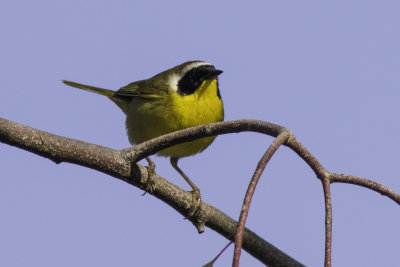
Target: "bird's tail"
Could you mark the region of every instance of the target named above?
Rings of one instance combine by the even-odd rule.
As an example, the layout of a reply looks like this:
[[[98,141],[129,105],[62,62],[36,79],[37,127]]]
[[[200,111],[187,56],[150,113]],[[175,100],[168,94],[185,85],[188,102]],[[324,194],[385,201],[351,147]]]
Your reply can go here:
[[[110,90],[92,86],[82,84],[69,81],[65,80],[62,82],[70,86],[88,91],[106,96],[122,109],[122,110],[125,114],[127,111],[127,107],[128,103],[126,100],[115,97],[115,91]]]
[[[69,81],[65,80],[63,80],[63,83],[73,87],[85,90],[99,94],[104,95],[110,98],[111,98],[114,96],[115,92],[111,90],[105,89],[87,85],[82,84]]]

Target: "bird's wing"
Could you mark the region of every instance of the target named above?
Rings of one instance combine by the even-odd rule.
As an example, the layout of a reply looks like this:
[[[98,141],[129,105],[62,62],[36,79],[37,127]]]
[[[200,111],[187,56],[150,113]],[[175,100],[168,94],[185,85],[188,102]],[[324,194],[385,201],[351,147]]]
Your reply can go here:
[[[155,87],[147,82],[146,80],[142,80],[144,81],[139,81],[131,83],[119,89],[115,94],[116,97],[125,98],[137,97],[149,99],[154,99],[154,100],[163,98],[165,91]]]

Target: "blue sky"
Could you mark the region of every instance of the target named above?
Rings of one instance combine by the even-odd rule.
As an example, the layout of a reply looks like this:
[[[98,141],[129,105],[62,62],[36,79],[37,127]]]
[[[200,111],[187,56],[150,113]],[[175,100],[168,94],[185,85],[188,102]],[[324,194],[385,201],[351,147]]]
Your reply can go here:
[[[396,1],[236,1],[38,1],[1,1],[0,6],[0,27],[1,31],[0,58],[1,85],[0,116],[49,132],[117,149],[129,147],[122,111],[106,98],[65,86],[60,81],[66,79],[115,90],[132,81],[143,79],[188,60],[206,60],[225,72],[220,77],[220,87],[225,107],[226,120],[245,118],[261,119],[288,127],[328,170],[366,177],[400,192],[397,168],[400,145],[399,132],[400,39],[398,32],[400,3]],[[199,236],[194,227],[172,209],[149,195],[141,196],[142,191],[101,173],[66,163],[58,164],[4,144],[0,148],[1,169],[0,190],[0,266],[200,266],[214,257],[228,241],[209,229]],[[290,149],[282,148],[270,162],[256,191],[247,226],[285,252],[308,266],[322,266],[324,251],[324,211],[322,187],[309,168]],[[379,194],[351,185],[334,184],[332,188],[333,216],[333,265],[338,266],[393,266],[397,260],[400,217],[399,206]],[[181,166],[201,189],[203,200],[214,205],[232,217],[237,218],[248,182],[256,165],[272,138],[252,133],[219,136],[211,147],[201,154],[180,161]],[[153,157],[159,174],[184,188],[189,189],[165,158]],[[244,252],[241,260],[242,266],[263,266]],[[231,265],[232,251],[231,247],[215,266]]]

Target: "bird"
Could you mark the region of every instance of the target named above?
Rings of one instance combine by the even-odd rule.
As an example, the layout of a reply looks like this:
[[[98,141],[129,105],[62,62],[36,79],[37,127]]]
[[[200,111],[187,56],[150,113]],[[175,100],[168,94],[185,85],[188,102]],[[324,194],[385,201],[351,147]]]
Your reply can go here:
[[[62,81],[67,85],[106,96],[118,106],[126,115],[126,126],[129,142],[133,145],[138,144],[156,137],[176,131],[200,125],[224,121],[224,110],[223,103],[219,88],[218,77],[223,71],[215,68],[211,63],[195,60],[197,61],[188,61],[160,73],[150,78],[133,82],[115,91],[64,80]],[[157,156],[169,157],[172,166],[186,181],[192,189],[194,207],[191,208],[191,215],[195,212],[201,199],[199,189],[178,166],[178,159],[194,155],[203,151],[214,141],[215,135],[175,145],[157,152]],[[153,172],[156,165],[146,156],[146,158]]]

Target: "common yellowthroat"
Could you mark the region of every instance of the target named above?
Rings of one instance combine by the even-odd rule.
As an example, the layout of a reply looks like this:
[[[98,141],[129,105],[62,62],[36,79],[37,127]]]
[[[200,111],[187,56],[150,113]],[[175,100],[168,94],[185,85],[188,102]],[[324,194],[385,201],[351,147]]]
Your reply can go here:
[[[126,126],[130,144],[137,144],[168,133],[199,125],[216,122],[223,121],[224,117],[224,110],[218,84],[218,77],[222,72],[209,63],[201,61],[189,61],[144,80],[136,81],[125,86],[116,91],[109,90],[68,81],[62,81],[67,85],[107,96],[126,114]],[[158,152],[160,156],[170,157],[171,164],[191,186],[196,198],[200,201],[200,193],[197,187],[177,165],[179,159],[196,154],[203,151],[214,141],[215,137],[206,137],[200,139],[172,146]],[[147,158],[149,164],[152,162]]]

